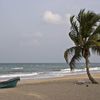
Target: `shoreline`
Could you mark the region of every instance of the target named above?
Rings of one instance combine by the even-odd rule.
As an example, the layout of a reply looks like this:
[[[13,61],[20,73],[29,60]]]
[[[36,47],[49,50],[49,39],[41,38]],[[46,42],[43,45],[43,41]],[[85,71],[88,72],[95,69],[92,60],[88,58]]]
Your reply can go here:
[[[3,81],[11,79],[11,78],[20,77],[21,80],[45,80],[57,78],[65,77],[76,76],[80,76],[78,75],[82,76],[87,75],[86,71],[78,72],[73,71],[71,72],[65,72],[67,71],[60,73],[59,72],[49,73],[50,72],[46,73],[42,73],[38,72],[41,74],[37,74],[37,72],[31,73],[26,73],[28,74],[23,73],[15,74],[17,73],[13,74],[9,74],[7,75],[8,74],[2,75],[0,75],[0,81]],[[100,72],[100,70],[96,71],[98,70],[94,71],[96,70],[92,71],[89,72],[92,74],[99,74]]]
[[[67,75],[60,77],[44,78],[42,79],[25,79],[20,81],[19,84],[31,84],[31,83],[33,84],[36,83],[34,84],[38,83],[42,83],[51,82],[65,80],[77,80],[75,81],[80,80],[88,80],[89,81],[87,74],[84,73],[84,74],[68,75]],[[92,76],[96,79],[100,79],[100,72],[98,73],[91,73]]]

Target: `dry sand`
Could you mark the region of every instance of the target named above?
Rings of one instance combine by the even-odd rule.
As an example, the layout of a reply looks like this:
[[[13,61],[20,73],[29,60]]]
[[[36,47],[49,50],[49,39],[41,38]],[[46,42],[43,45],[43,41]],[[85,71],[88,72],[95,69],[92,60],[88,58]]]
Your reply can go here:
[[[78,81],[88,81],[87,76],[85,75],[77,75],[73,76],[68,76],[60,78],[51,79],[45,80],[28,80],[20,81],[17,86],[18,87],[5,89],[0,89],[0,100],[100,100],[100,84],[96,84],[87,83],[79,85],[75,83]],[[94,74],[94,76],[97,80],[100,83],[100,74]]]

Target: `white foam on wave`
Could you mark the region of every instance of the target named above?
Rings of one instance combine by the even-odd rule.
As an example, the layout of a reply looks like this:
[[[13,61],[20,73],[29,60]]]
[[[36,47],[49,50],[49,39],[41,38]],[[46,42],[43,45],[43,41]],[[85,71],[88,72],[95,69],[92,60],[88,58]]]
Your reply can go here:
[[[59,71],[54,71],[44,72],[40,72],[26,73],[20,73],[12,74],[0,75],[1,80],[2,79],[16,77],[20,77],[22,79],[44,79],[48,78],[61,77],[67,75],[73,75],[82,74],[86,73],[86,69],[85,68],[83,69],[76,69],[72,71],[71,72],[70,68],[66,68],[68,69],[62,69]],[[95,68],[90,68],[90,71],[95,72],[99,71],[100,73],[100,67],[93,67]]]
[[[5,78],[18,77],[26,77],[38,75],[39,74],[35,72],[33,73],[23,73],[13,74],[1,75],[0,78]]]
[[[22,70],[24,68],[22,67],[14,67],[16,68],[12,68],[10,69],[17,70]]]
[[[70,68],[66,68],[68,69],[61,69],[62,74],[64,72],[68,73],[75,72],[81,72],[86,70],[84,69],[75,69],[72,71],[71,72]]]
[[[69,72],[70,72],[70,68],[66,68],[68,69],[61,69],[62,72],[66,72],[64,71]]]
[[[93,67],[95,68],[90,68],[91,71],[100,71],[100,67]]]
[[[61,69],[61,71],[55,71],[49,72],[48,76],[51,77],[49,76],[54,77],[61,77],[67,75],[73,75],[82,74],[86,73],[86,69],[85,68],[83,69],[75,69],[72,71],[71,72],[70,68],[66,68],[68,69]],[[95,68],[90,68],[90,71],[95,72],[99,71],[100,73],[100,67],[93,67]]]
[[[82,72],[86,71],[86,68],[82,69],[75,69],[72,71],[71,72],[70,68],[66,68],[68,69],[61,69],[62,72],[68,72],[66,73],[73,72]],[[100,67],[95,67],[93,68],[89,68],[90,71],[100,71]]]

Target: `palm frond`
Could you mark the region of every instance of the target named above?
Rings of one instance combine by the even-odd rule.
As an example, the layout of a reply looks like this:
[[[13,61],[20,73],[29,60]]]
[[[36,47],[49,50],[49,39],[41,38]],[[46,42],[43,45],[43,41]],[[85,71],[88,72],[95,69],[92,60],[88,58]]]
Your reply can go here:
[[[90,47],[93,46],[100,46],[100,25],[99,25],[91,36],[88,38],[87,45],[90,45]]]
[[[100,46],[100,42],[98,38],[95,37],[90,40],[88,41],[87,42],[84,46],[86,48],[90,48],[96,46]]]
[[[70,65],[70,69],[73,70],[75,67],[76,61],[79,61],[80,60],[82,56],[80,55],[74,55],[71,60],[69,64]]]
[[[74,19],[75,16],[74,15],[70,17],[70,21],[72,27]]]
[[[74,56],[72,58],[69,64],[70,65],[70,69],[73,70],[75,67],[76,61],[79,61],[82,57],[82,53],[81,55],[82,49],[81,47],[76,47]]]
[[[86,12],[83,10],[85,9],[81,10],[77,18],[78,22],[79,20],[80,26],[80,32],[83,38],[86,38],[90,36],[91,34],[95,29],[94,27],[97,26],[97,22],[99,22],[100,20],[100,16],[97,14],[91,11]]]
[[[95,38],[96,37],[98,37],[100,40],[100,23],[95,29],[91,35],[88,40],[91,40]]]
[[[80,23],[82,19],[82,15],[84,14],[85,9],[84,9],[80,10],[80,11],[77,17],[78,22]]]
[[[64,57],[67,63],[68,63],[69,56],[73,54],[75,52],[76,46],[75,46],[73,47],[72,47],[68,49],[64,52]]]
[[[100,46],[95,46],[91,48],[91,50],[92,52],[98,54],[96,55],[100,55]]]
[[[78,21],[74,20],[76,19],[75,16],[71,16],[70,19],[71,26],[71,30],[75,31],[78,35],[79,34],[79,30]]]
[[[100,20],[100,15],[93,12],[90,12],[86,15],[88,15],[87,18],[88,16],[88,21],[91,26],[91,27],[96,26],[97,26],[97,22],[99,22]]]
[[[69,34],[69,36],[71,39],[75,44],[75,45],[79,45],[80,43],[80,39],[79,34],[78,36],[76,32],[72,30]]]

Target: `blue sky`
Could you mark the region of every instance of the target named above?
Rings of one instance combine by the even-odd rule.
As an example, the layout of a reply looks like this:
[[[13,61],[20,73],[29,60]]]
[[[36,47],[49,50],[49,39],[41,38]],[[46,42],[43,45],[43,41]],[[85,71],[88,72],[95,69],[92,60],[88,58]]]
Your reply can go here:
[[[0,0],[0,62],[34,62],[32,63],[39,62],[65,62],[63,56],[63,54],[65,50],[73,45],[72,41],[69,39],[68,34],[70,27],[69,21],[69,17],[74,14],[76,14],[77,15],[81,8],[82,9],[91,10],[97,12],[95,13],[100,13],[100,1],[98,0],[86,0],[88,1],[82,0]],[[94,55],[90,58],[91,62],[98,62],[100,61],[100,57],[95,55]]]

